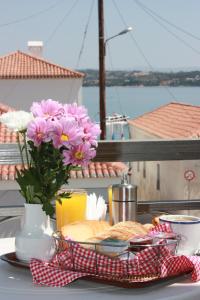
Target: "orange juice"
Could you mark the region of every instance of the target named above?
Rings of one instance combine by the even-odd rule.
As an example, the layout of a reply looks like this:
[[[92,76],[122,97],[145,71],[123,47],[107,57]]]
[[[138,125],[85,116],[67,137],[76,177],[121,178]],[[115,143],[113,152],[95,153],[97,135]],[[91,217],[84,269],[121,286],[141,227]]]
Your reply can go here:
[[[77,221],[82,221],[86,219],[86,214],[87,198],[87,194],[85,190],[68,190],[70,191],[65,190],[65,192],[71,192],[71,194],[70,198],[61,198],[60,197],[62,204],[57,200],[56,201],[56,212],[57,230],[61,230],[62,226]]]

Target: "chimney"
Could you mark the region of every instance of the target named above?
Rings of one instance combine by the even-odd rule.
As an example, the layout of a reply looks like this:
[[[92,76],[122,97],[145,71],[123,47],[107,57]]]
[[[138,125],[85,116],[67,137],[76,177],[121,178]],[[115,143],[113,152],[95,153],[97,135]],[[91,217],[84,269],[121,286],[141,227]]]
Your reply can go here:
[[[28,41],[28,50],[30,54],[38,57],[42,57],[43,51],[43,42],[41,41]]]

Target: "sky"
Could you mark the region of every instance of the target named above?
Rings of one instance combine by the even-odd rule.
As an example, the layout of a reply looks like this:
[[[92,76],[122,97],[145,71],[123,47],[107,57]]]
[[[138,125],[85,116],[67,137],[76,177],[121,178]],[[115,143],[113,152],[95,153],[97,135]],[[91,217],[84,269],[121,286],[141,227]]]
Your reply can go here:
[[[106,69],[113,70],[133,70],[137,69],[146,70],[167,70],[172,71],[188,69],[200,69],[200,20],[199,16],[200,8],[200,0],[104,0],[105,37],[108,38],[118,33],[129,26],[133,27],[133,31],[110,40],[107,44],[106,59]],[[43,57],[54,63],[75,69],[98,68],[98,21],[97,0],[0,0],[0,56],[19,50],[27,52],[27,41],[44,41]]]

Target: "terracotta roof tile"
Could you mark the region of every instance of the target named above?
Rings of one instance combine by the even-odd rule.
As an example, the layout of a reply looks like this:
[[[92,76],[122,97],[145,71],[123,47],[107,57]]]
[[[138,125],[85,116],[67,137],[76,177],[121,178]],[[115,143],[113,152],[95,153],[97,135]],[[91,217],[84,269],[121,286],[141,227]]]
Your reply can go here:
[[[0,58],[0,79],[27,79],[34,78],[32,79],[51,78],[80,78],[84,77],[84,74],[79,72],[68,69],[52,63],[48,61],[26,53],[19,51],[15,52],[7,55]]]
[[[200,106],[196,106],[187,104],[173,102],[166,105],[162,106],[155,110],[151,112],[145,114],[139,117],[129,121],[129,125],[133,125],[161,138],[194,138],[200,136]]]
[[[84,178],[89,178],[90,176],[88,168],[87,169],[83,169],[83,174]]]
[[[108,178],[121,177],[123,172],[126,170],[126,165],[121,163],[113,163],[113,166],[112,163],[92,163],[90,164],[89,164],[88,168],[78,171],[70,171],[70,178],[73,179],[94,178]],[[0,165],[0,180],[15,180],[16,176],[16,167],[19,171],[20,170],[22,169],[22,165]]]
[[[93,162],[88,165],[88,168],[84,168],[81,173],[80,177],[79,176],[80,173],[76,172],[77,178],[101,178],[107,177],[111,178],[112,177],[121,177],[123,172],[127,171],[127,167],[124,163],[118,162],[109,162],[101,163],[97,162],[93,163]]]

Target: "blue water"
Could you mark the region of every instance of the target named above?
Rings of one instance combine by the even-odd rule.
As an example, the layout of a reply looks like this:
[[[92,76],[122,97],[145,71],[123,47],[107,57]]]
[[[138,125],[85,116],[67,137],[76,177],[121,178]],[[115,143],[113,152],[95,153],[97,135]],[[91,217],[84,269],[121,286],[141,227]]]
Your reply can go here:
[[[109,115],[116,112],[116,113],[125,114],[131,118],[134,118],[145,113],[153,110],[156,108],[166,104],[173,101],[187,103],[195,105],[200,105],[200,87],[175,87],[171,88],[165,87],[107,87],[106,90],[106,114]],[[96,87],[83,87],[83,105],[85,105],[91,118],[96,121],[99,121],[99,89]]]

